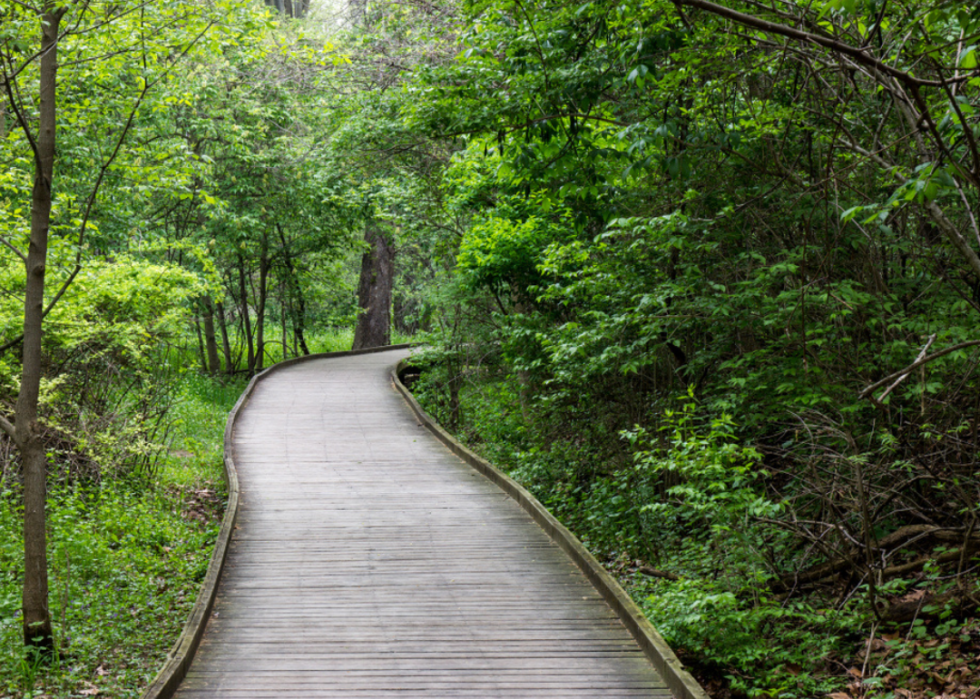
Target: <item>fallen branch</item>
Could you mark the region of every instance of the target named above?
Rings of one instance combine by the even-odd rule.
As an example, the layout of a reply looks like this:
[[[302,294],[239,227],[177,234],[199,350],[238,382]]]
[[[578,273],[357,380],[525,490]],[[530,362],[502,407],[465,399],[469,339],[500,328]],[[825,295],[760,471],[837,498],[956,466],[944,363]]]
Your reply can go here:
[[[908,544],[914,539],[926,539],[962,544],[959,548],[936,556],[926,555],[909,562],[886,567],[880,573],[883,578],[889,578],[919,570],[928,562],[946,563],[960,558],[963,554],[980,548],[980,534],[968,533],[964,530],[947,529],[929,525],[910,525],[901,528],[881,539],[875,549],[876,558],[882,553],[881,559],[886,559],[892,552]],[[803,571],[783,576],[773,582],[773,587],[778,593],[805,585],[818,584],[824,582],[843,571],[853,567],[852,558],[841,557],[811,567]],[[852,557],[856,557],[857,549],[852,549]]]
[[[949,607],[955,612],[965,607],[969,604],[975,606],[978,602],[958,589],[937,595],[927,592],[921,597],[901,601],[890,604],[881,614],[882,621],[893,623],[907,623],[918,617],[934,617]]]
[[[637,569],[637,572],[647,576],[661,578],[673,581],[678,581],[682,579],[681,577],[673,573],[656,569],[649,566],[642,566]]]

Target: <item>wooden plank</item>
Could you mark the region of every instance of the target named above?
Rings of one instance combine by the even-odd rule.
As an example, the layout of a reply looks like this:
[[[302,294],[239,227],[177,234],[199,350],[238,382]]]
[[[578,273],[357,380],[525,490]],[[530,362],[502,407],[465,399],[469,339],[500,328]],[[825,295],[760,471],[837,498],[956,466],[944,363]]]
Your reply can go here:
[[[669,697],[666,686],[621,622],[580,571],[513,500],[450,453],[419,424],[387,381],[387,372],[404,351],[297,363],[258,383],[236,426],[234,453],[240,481],[240,508],[219,592],[200,648],[177,698],[381,699],[425,697],[490,698]]]

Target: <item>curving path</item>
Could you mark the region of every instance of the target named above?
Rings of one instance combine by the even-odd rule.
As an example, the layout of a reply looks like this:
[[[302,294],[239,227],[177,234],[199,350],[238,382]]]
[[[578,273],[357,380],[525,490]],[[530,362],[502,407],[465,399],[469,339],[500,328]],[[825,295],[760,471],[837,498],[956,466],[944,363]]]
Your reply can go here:
[[[259,382],[237,425],[234,442],[241,492],[239,515],[213,614],[195,659],[176,696],[180,699],[326,699],[505,698],[670,697],[669,691],[626,629],[583,575],[516,502],[452,454],[422,427],[389,382],[389,371],[408,351],[399,351],[315,360],[287,367]]]

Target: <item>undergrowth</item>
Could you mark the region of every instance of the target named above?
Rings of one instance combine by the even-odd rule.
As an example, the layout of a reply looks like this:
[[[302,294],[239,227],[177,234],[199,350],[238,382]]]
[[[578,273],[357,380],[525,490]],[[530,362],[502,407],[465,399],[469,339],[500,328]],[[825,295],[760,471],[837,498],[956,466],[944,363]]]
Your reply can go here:
[[[244,386],[243,381],[223,382],[191,374],[183,376],[170,417],[173,421],[168,450],[153,476],[135,474],[122,478],[51,483],[49,497],[49,539],[50,597],[58,652],[49,664],[25,654],[21,644],[20,585],[23,563],[20,495],[15,481],[0,486],[0,697],[68,697],[87,696],[138,697],[161,666],[185,622],[207,569],[225,503],[222,458],[223,434],[226,417]]]
[[[974,699],[980,695],[980,624],[975,616],[923,605],[919,618],[908,624],[880,624],[869,607],[866,586],[822,588],[794,594],[772,590],[780,570],[795,555],[791,537],[764,525],[782,507],[761,484],[765,471],[750,467],[762,458],[755,450],[741,446],[729,418],[701,419],[687,396],[663,417],[657,436],[638,429],[613,435],[621,441],[625,457],[602,459],[585,438],[547,441],[516,381],[479,379],[462,384],[454,416],[438,369],[424,372],[412,389],[425,409],[445,425],[457,420],[456,435],[531,490],[612,572],[714,698],[803,699],[829,696],[833,699]],[[940,571],[930,569],[892,581],[877,592],[894,601],[924,596],[926,589],[942,591],[955,583]],[[976,577],[967,576],[958,582],[978,588]],[[597,419],[590,428],[602,429]]]

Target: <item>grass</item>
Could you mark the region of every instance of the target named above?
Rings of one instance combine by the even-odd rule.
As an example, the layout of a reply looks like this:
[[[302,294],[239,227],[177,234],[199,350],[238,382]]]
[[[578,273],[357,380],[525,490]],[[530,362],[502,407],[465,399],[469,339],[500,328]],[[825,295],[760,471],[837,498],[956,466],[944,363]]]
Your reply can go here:
[[[331,328],[311,333],[307,339],[307,343],[311,353],[317,353],[343,351],[350,350],[353,344],[354,332],[354,328]]]
[[[173,486],[188,488],[197,487],[203,481],[219,482],[223,477],[223,436],[228,414],[247,384],[247,378],[239,377],[230,381],[226,378],[217,379],[194,373],[184,376],[181,394],[173,411],[175,438],[161,465],[160,482]]]
[[[174,423],[167,452],[152,483],[142,479],[105,479],[99,484],[77,482],[53,486],[49,498],[49,554],[50,602],[59,652],[50,664],[25,655],[20,642],[20,584],[22,572],[22,511],[16,485],[0,486],[0,697],[70,697],[85,696],[138,697],[166,659],[166,654],[182,629],[208,565],[224,507],[222,444],[225,419],[245,384],[243,379],[228,383],[188,373],[182,378],[172,416]]]
[[[311,334],[307,339],[309,348],[312,353],[343,351],[350,350],[353,343],[354,333],[354,328],[331,328]],[[392,327],[391,344],[399,344],[413,341],[413,337],[400,332]]]

